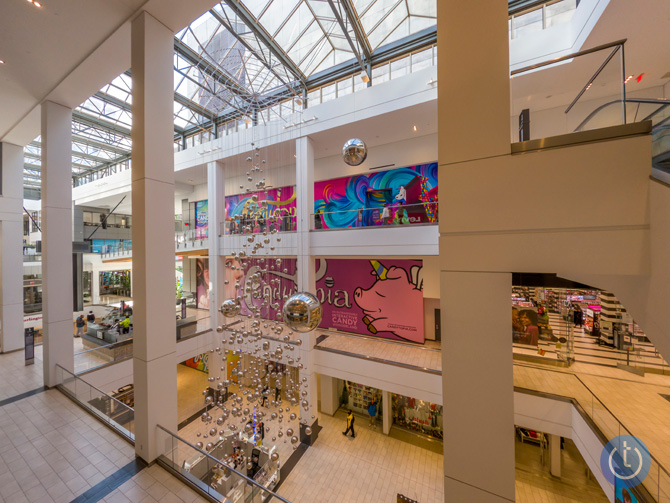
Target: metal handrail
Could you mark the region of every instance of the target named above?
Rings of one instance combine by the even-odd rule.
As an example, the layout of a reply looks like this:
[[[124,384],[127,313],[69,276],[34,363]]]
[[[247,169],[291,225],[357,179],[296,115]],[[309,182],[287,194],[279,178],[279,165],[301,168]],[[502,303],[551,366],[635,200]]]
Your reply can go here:
[[[87,382],[80,377],[66,369],[59,364],[56,364],[56,367],[58,367],[63,371],[72,376],[75,380],[78,379],[88,386],[92,388],[102,395],[107,397],[118,404],[127,409],[134,412],[134,408],[131,407],[115,398],[91,384]]]
[[[658,104],[659,108],[644,118],[641,122],[650,119],[659,112],[670,106],[670,100],[660,99],[636,98],[630,98],[624,99],[620,98],[605,103],[595,109],[575,128],[573,132],[580,132],[585,125],[598,113],[602,110],[612,105],[619,104],[623,102],[628,103],[654,104]],[[657,128],[663,123],[660,123],[653,127],[652,130]],[[663,122],[667,121],[669,119],[665,119]]]
[[[510,76],[514,76],[531,70],[551,65],[573,58],[586,55],[606,49],[621,46],[628,40],[626,39],[622,39],[617,41],[601,45],[556,58],[524,67],[510,72]]]
[[[228,469],[256,487],[285,503],[291,503],[291,502],[264,486],[254,480],[239,472],[235,469],[227,465],[226,466]],[[217,464],[222,464],[222,461],[216,458],[205,451],[200,449],[186,440],[170,431],[158,423],[156,427],[162,430],[171,436],[189,446],[204,456],[210,459]]]
[[[122,341],[119,341],[105,345],[102,345],[95,348],[93,348],[78,352],[79,353],[74,353],[74,356],[85,354],[89,352],[96,351],[100,349],[107,349],[113,347],[111,346],[120,345],[126,345],[134,340],[131,338],[129,338]]]
[[[373,337],[366,335],[351,332],[339,331],[341,330],[334,331],[322,330],[320,335],[324,335],[327,337],[340,335],[353,338],[363,338],[371,341],[402,345],[414,349],[435,352],[441,352],[441,349],[431,348],[424,347],[396,340],[379,337]]]
[[[515,362],[514,365],[532,368],[540,370],[570,375],[574,376],[600,405],[613,417],[617,423],[631,434],[631,429],[625,426],[617,417],[596,395],[581,379],[576,373],[558,370],[544,367],[540,369],[534,365],[526,365]],[[656,457],[649,452],[650,457],[656,462],[660,470],[662,470],[670,479],[670,474],[661,464]],[[560,396],[564,396],[569,399],[579,400],[575,397],[569,397],[565,395],[557,395]],[[538,391],[538,393],[545,393],[549,395],[554,395],[549,393]]]
[[[319,213],[311,213],[312,216],[319,214],[321,215],[341,213],[359,212],[361,210],[364,212],[368,212],[376,210],[383,210],[383,207],[371,207],[369,208],[358,208],[347,210],[327,211],[329,212],[324,211]],[[439,201],[430,202],[429,200],[428,202],[405,204],[399,206],[398,209],[402,208],[406,208],[416,206],[425,206],[430,204],[439,205]]]

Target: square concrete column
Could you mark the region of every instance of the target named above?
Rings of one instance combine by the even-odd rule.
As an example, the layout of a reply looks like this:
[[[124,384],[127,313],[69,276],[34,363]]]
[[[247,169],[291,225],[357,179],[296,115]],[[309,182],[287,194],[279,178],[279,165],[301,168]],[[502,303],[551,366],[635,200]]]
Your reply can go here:
[[[548,445],[550,460],[550,472],[553,477],[561,478],[562,457],[561,454],[561,436],[558,435],[548,434]]]
[[[508,19],[508,0],[498,0],[463,2],[459,0],[440,0],[437,5],[438,47],[438,98],[439,164],[443,164],[510,154],[510,97]]]
[[[156,424],[177,433],[177,411],[174,243],[174,171],[173,134],[173,32],[144,11],[132,23],[131,34],[132,93],[132,179],[134,340],[135,446],[137,455],[150,463],[162,452],[156,441]]]
[[[56,364],[72,372],[74,367],[73,348],[73,280],[72,257],[72,152],[71,130],[72,112],[70,108],[51,102],[42,103],[41,118],[42,219],[41,223],[42,237],[42,295],[43,317],[43,349],[44,381],[46,386],[55,386],[57,382]]]
[[[0,352],[7,352],[16,350],[24,347],[23,334],[23,273],[22,240],[23,214],[22,206],[23,196],[23,151],[22,147],[7,143],[0,143],[0,172],[2,177],[0,191]]]
[[[381,406],[383,411],[383,417],[382,430],[385,435],[387,435],[390,433],[390,429],[392,425],[392,412],[391,393],[387,391],[382,391],[382,402]]]
[[[217,309],[225,299],[224,281],[225,277],[225,257],[221,255],[221,241],[223,234],[222,226],[225,220],[225,183],[224,168],[222,164],[216,161],[208,163],[207,167],[208,181],[208,220],[209,266],[209,304],[211,328],[215,331],[216,327],[225,321]]]
[[[308,137],[301,137],[296,140],[296,195],[297,217],[297,290],[316,294],[314,258],[310,254],[310,239],[309,232],[312,227],[312,219],[311,214],[314,210],[314,152],[313,141]],[[308,390],[308,395],[300,398],[308,400],[308,406],[307,410],[300,405],[301,441],[310,444],[317,438],[317,402],[318,398],[316,374],[313,369],[313,348],[316,342],[316,333],[314,332],[299,335],[302,341],[300,349],[300,363],[304,366],[300,371],[300,379],[308,379],[301,383],[301,390]],[[303,431],[306,426],[312,426],[312,435],[306,435]]]
[[[508,273],[451,272],[441,271],[442,354],[444,415],[444,449],[445,501],[466,501],[470,503],[500,503],[515,500],[515,462],[514,437],[513,380],[510,297],[513,277]]]
[[[96,305],[100,303],[100,271],[94,268],[91,273],[91,292],[92,304]],[[132,281],[132,274],[131,279]]]
[[[321,412],[333,416],[339,407],[338,379],[333,377],[320,374],[321,392],[320,400],[321,408]]]

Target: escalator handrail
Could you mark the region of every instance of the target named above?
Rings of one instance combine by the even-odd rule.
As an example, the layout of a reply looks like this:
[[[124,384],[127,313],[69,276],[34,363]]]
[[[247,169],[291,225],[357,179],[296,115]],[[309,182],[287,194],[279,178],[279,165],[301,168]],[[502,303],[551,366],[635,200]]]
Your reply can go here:
[[[670,100],[658,99],[636,98],[632,98],[622,99],[620,98],[606,103],[598,107],[594,110],[575,128],[573,132],[580,132],[587,123],[598,113],[605,108],[612,105],[621,103],[624,101],[628,103],[655,104],[660,105],[657,109],[646,117],[644,120],[648,120],[662,110],[669,106],[670,106]]]

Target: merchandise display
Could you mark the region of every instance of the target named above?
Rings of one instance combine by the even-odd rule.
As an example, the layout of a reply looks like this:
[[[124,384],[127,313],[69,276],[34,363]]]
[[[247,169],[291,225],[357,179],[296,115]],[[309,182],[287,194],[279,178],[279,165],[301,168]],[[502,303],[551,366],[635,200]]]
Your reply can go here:
[[[373,400],[378,404],[381,404],[382,398],[382,392],[375,388],[348,381],[343,381],[347,392],[346,394],[347,398],[346,405],[355,412],[364,415],[368,416],[368,407]],[[384,408],[379,405],[377,408],[377,416],[382,418],[382,409]]]
[[[439,439],[443,439],[443,406],[409,397],[395,394],[391,394],[392,402],[393,425],[424,434]]]

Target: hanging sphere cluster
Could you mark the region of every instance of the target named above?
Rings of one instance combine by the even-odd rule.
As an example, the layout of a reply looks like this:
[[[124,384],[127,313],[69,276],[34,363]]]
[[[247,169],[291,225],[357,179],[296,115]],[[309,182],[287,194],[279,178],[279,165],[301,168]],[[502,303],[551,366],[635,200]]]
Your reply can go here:
[[[270,231],[268,221],[267,183],[264,173],[266,165],[259,148],[252,143],[247,159],[246,184],[239,185],[247,198],[243,215],[230,215],[235,221],[241,245],[226,261],[224,284],[229,296],[218,308],[226,323],[215,328],[221,345],[210,351],[210,369],[209,386],[202,392],[207,410],[200,417],[202,430],[197,432],[196,447],[213,454],[220,443],[230,442],[240,432],[256,443],[263,441],[262,445],[284,443],[297,450],[300,433],[294,430],[296,420],[301,423],[306,434],[311,434],[309,416],[311,412],[309,380],[300,373],[303,368],[300,353],[302,342],[301,335],[317,328],[322,318],[322,307],[314,295],[306,292],[297,293],[285,292],[282,279],[291,276],[284,259],[273,253],[282,239],[276,228]],[[223,455],[216,469],[229,470],[234,466],[231,456]],[[269,457],[272,462],[279,462],[279,453],[274,449]],[[269,295],[267,290],[283,292],[279,295]]]

